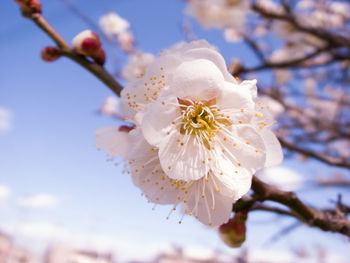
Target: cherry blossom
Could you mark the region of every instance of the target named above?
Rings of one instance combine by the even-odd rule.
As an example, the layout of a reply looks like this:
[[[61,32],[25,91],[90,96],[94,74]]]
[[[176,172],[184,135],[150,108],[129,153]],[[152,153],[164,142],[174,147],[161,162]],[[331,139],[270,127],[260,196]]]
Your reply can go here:
[[[114,37],[129,30],[130,27],[130,23],[126,20],[121,17],[116,13],[112,12],[110,12],[101,17],[99,21],[100,25],[100,26],[104,32],[107,36]]]
[[[274,122],[266,107],[257,98],[256,79],[239,82],[228,72],[223,57],[205,41],[197,41],[186,44],[181,43],[161,53],[160,57],[148,66],[144,75],[132,82],[121,92],[121,109],[125,119],[133,124],[134,129],[128,133],[121,131],[114,127],[104,128],[97,131],[96,146],[115,157],[124,157],[134,182],[152,203],[173,204],[175,209],[180,203],[184,214],[193,215],[206,225],[216,226],[226,222],[231,214],[232,203],[249,191],[253,174],[256,170],[277,164],[282,161],[281,147],[274,134],[270,131],[270,127]]]

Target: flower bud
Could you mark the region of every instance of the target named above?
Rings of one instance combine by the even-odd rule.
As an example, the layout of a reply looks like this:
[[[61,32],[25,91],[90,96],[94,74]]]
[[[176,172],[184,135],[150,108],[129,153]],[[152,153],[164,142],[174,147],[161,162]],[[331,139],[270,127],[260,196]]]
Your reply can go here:
[[[75,52],[79,54],[93,58],[96,63],[103,65],[105,61],[105,53],[103,49],[102,48],[102,44],[97,34],[96,34],[89,30],[86,30],[80,33],[72,40]]]
[[[231,218],[228,222],[224,224],[219,227],[219,234],[221,238],[225,244],[232,248],[236,248],[241,246],[244,242],[246,238],[246,226],[245,224],[247,219],[248,213],[245,209],[244,211],[242,211],[236,212],[234,218]]]
[[[42,12],[41,3],[37,0],[13,0],[20,6],[23,16],[28,17],[35,13],[40,13]]]
[[[41,58],[46,62],[52,62],[58,59],[62,56],[62,50],[58,47],[46,47],[42,49],[41,54]]]
[[[135,128],[136,127],[132,126],[123,125],[119,127],[119,131],[124,132],[129,132]]]

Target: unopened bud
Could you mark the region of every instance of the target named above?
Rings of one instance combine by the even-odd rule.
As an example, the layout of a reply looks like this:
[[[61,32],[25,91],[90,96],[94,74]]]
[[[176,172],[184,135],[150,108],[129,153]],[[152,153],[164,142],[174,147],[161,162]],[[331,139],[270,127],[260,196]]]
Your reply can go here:
[[[248,212],[244,210],[245,211],[242,211],[236,212],[234,218],[231,218],[228,222],[224,224],[219,227],[219,234],[224,243],[230,247],[235,248],[240,247],[244,242],[246,238],[246,223]]]
[[[72,40],[75,52],[79,54],[93,58],[96,63],[103,65],[105,61],[105,54],[103,49],[102,48],[102,44],[97,34],[96,34],[89,30],[86,30],[80,33]]]
[[[41,13],[42,11],[41,3],[37,0],[13,0],[20,6],[23,16],[28,17],[35,13]]]
[[[62,56],[62,50],[58,47],[46,47],[42,49],[41,54],[41,58],[46,62],[52,62],[58,59]]]
[[[119,127],[119,131],[124,132],[129,132],[135,128],[136,127],[131,126],[123,125]]]

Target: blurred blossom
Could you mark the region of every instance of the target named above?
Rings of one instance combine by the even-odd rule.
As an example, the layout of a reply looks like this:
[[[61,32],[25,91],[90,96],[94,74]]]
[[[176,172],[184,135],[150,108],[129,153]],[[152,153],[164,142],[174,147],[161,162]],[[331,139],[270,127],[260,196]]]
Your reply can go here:
[[[126,80],[131,81],[143,76],[145,74],[146,70],[146,69],[155,59],[154,55],[150,53],[133,53],[128,57],[128,61],[127,65],[125,65],[121,73],[121,77]]]
[[[18,200],[18,205],[23,208],[50,208],[56,206],[59,202],[59,200],[54,196],[50,194],[46,194],[45,193],[41,194],[38,194],[30,195],[23,197]]]
[[[314,50],[313,46],[319,47],[324,45],[324,41],[315,36],[301,32],[290,23],[283,21],[278,20],[273,22],[271,27],[272,31],[276,34],[276,36],[282,39],[286,42],[285,47],[286,48],[290,47],[301,50],[305,49],[304,53]],[[299,20],[308,19],[308,15],[298,17]],[[291,56],[291,58],[295,59],[297,57]],[[287,58],[283,58],[283,60]]]
[[[292,77],[292,72],[288,70],[280,69],[278,70],[274,70],[274,72],[276,79],[276,84],[281,85],[287,83]]]
[[[242,34],[237,31],[236,29],[232,28],[227,28],[229,29],[225,29],[224,34],[226,41],[234,43],[237,42],[242,41],[243,37],[242,39]]]
[[[266,27],[266,26],[261,25],[257,25],[254,30],[254,35],[259,36],[261,37],[265,35],[268,31]]]
[[[310,46],[299,44],[289,44],[280,49],[274,50],[270,56],[269,61],[275,63],[286,62],[300,58],[304,57],[307,53],[312,52],[314,48]]]
[[[343,26],[345,21],[343,16],[338,14],[339,13],[333,13],[328,10],[315,10],[315,11],[308,15],[304,17],[302,21],[305,22],[307,21],[307,25],[311,26],[312,27],[333,28],[339,28]]]
[[[303,185],[304,181],[302,175],[291,169],[285,166],[276,166],[278,167],[267,168],[257,173],[257,175],[261,180],[278,188],[285,191],[295,191],[297,190]]]
[[[279,13],[283,13],[283,7],[275,1],[271,0],[258,0],[257,3],[260,6],[264,9],[270,11],[268,12]]]
[[[133,34],[130,29],[130,23],[126,20],[120,17],[118,14],[112,12],[105,15],[100,18],[100,26],[104,33],[110,38],[118,40],[118,44],[120,49],[128,53],[132,51],[133,50],[134,42],[134,38]]]
[[[301,9],[310,9],[314,7],[316,2],[313,0],[301,0],[297,2],[296,8]]]
[[[249,1],[243,0],[189,0],[185,12],[186,14],[195,18],[206,28],[234,28],[238,29],[243,30],[245,23],[246,12],[247,13],[249,9]]]
[[[5,133],[11,130],[12,129],[12,125],[13,113],[12,111],[6,108],[0,107],[0,135],[2,132]]]
[[[114,96],[110,96],[108,97],[107,97],[101,106],[100,111],[100,113],[108,116],[115,117],[119,116],[119,98],[118,98]]]
[[[277,117],[285,111],[285,109],[283,105],[281,103],[269,96],[262,96],[258,98],[262,103],[262,104],[266,105],[267,108],[270,113],[275,117]]]
[[[317,83],[315,79],[310,77],[309,77],[304,80],[304,89],[306,92],[306,94],[311,95],[315,93],[316,91]]]
[[[134,37],[132,33],[133,32],[124,32],[118,35],[118,41],[120,49],[128,53],[132,51],[133,50],[134,42]]]
[[[116,36],[129,30],[130,26],[130,23],[126,20],[121,17],[116,13],[112,12],[110,12],[101,17],[99,21],[100,25],[101,28],[106,35],[110,37],[116,37]]]
[[[328,121],[333,121],[336,117],[338,113],[338,108],[339,106],[337,101],[336,100],[322,99],[315,97],[308,97],[307,99],[308,103],[311,107],[309,112],[312,116],[318,119],[324,119]]]
[[[348,3],[335,1],[331,1],[329,7],[330,11],[334,13],[342,16],[347,19],[349,19],[350,18],[350,14],[349,5]]]

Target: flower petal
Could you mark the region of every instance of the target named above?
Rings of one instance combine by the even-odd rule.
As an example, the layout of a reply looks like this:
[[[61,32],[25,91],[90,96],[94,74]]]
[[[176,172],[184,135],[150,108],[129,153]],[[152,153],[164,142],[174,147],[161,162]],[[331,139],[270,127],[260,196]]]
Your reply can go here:
[[[130,136],[133,141],[131,149],[128,155],[128,162],[132,176],[133,183],[140,188],[143,193],[150,202],[161,204],[172,204],[176,202],[178,192],[172,184],[172,180],[166,176],[160,165],[158,157],[158,150],[151,146],[147,142],[143,137],[140,129],[137,128],[130,132]]]
[[[246,123],[250,122],[255,113],[254,108],[255,108],[255,104],[249,90],[245,89],[238,85],[227,82],[226,81],[221,94],[222,95],[217,98],[216,102],[218,106],[222,111],[225,115],[230,116],[230,120],[234,123]]]
[[[99,149],[102,149],[114,157],[124,157],[128,154],[127,153],[130,148],[130,138],[128,132],[123,131],[119,131],[119,127],[105,127],[100,129],[95,132],[96,138],[95,146]]]
[[[161,165],[163,169],[170,178],[178,180],[182,180],[186,181],[193,180],[197,180],[207,175],[209,169],[209,165],[202,162],[208,159],[208,151],[203,144],[199,144],[194,136],[190,135],[184,135],[180,134],[177,130],[172,130],[168,136],[163,139],[159,147],[159,157]]]
[[[232,212],[232,205],[234,201],[233,197],[229,195],[224,195],[223,192],[230,192],[230,190],[225,191],[226,187],[222,183],[213,176],[209,176],[207,180],[204,178],[194,182],[189,190],[189,194],[186,198],[186,203],[184,203],[184,212],[188,214],[193,215],[200,221],[204,224],[215,227],[227,222]]]
[[[205,59],[210,61],[214,63],[221,72],[224,77],[225,81],[231,82],[233,83],[237,83],[237,82],[232,75],[228,72],[226,64],[224,59],[221,55],[220,53],[215,50],[206,48],[196,48],[198,49],[193,49],[188,51],[184,53],[185,56],[194,59]]]
[[[266,152],[266,156],[265,167],[271,167],[280,164],[283,160],[283,153],[282,148],[276,136],[272,131],[267,128],[263,128],[260,132],[263,138],[265,145]]]
[[[173,128],[172,122],[180,115],[179,110],[177,99],[175,97],[171,97],[166,100],[158,99],[160,100],[150,104],[145,113],[142,120],[142,131],[145,138],[150,144],[155,146],[159,146],[164,139],[171,128]]]
[[[207,101],[213,99],[219,95],[224,84],[224,80],[222,72],[219,69],[214,63],[208,60],[202,59],[199,59],[185,62],[178,66],[174,73],[170,83],[169,83],[171,91],[173,92],[176,97],[183,99],[191,99],[195,101],[200,101],[204,100]]]
[[[238,166],[226,159],[222,158],[218,160],[217,171],[222,171],[216,174],[217,179],[225,186],[226,191],[232,191],[227,193],[223,192],[224,195],[228,195],[232,196],[232,200],[235,201],[237,200],[247,193],[251,187],[252,179],[254,171],[253,169],[249,169]]]
[[[217,146],[219,156],[216,158],[223,158],[232,162],[236,165],[246,168],[251,168],[256,170],[264,167],[266,159],[266,153],[265,144],[261,134],[252,126],[242,124],[244,125],[237,125],[229,127],[223,128],[220,133],[216,140],[218,147]]]

